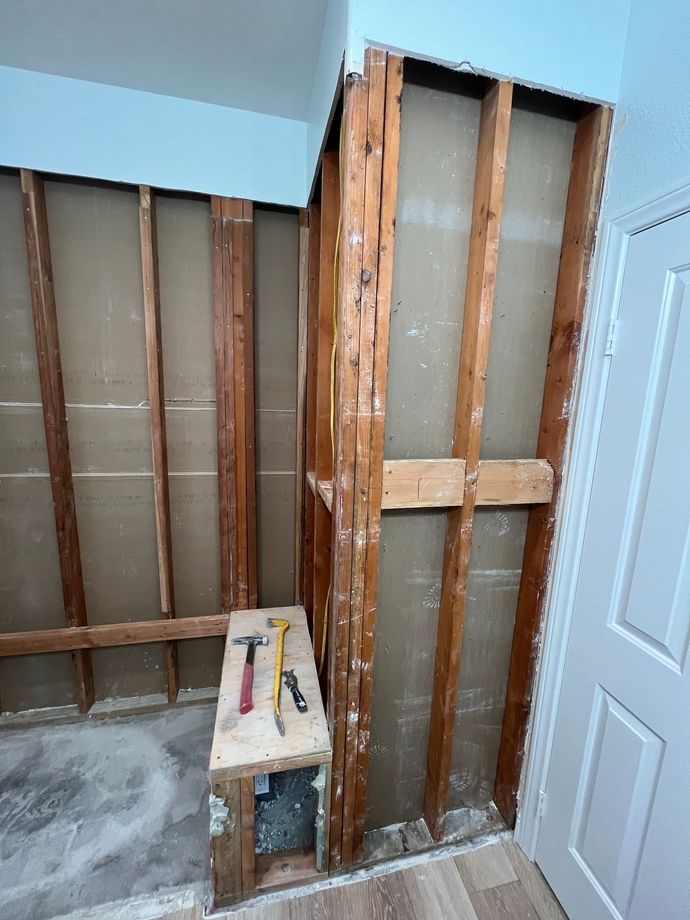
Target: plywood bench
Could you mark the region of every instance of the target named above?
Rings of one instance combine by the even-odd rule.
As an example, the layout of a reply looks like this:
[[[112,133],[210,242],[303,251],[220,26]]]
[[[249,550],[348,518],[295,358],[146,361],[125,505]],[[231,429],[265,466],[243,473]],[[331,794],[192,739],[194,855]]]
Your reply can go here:
[[[297,606],[233,612],[230,617],[210,763],[210,820],[214,901],[216,907],[221,907],[259,890],[292,885],[327,871],[331,746],[304,608]],[[308,766],[319,766],[317,785],[319,796],[316,820],[315,846],[312,850],[256,856],[255,849],[254,811],[255,807],[254,779],[257,774],[282,772]],[[283,737],[277,731],[273,712],[273,691],[278,631],[267,626],[268,617],[287,619],[291,625],[285,637],[283,670],[294,669],[308,706],[307,713],[299,713],[281,679],[281,710],[286,731]],[[256,634],[268,635],[269,645],[256,647],[253,692],[253,709],[244,716],[239,713],[240,690],[247,646],[232,644],[232,638]]]

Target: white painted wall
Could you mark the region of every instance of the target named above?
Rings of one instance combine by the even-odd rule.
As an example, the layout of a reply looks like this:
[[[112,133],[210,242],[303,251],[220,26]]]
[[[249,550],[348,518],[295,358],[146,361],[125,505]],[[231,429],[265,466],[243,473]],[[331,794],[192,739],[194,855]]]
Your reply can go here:
[[[606,217],[613,218],[655,199],[690,182],[690,4],[685,0],[632,0],[631,12],[614,127],[605,212]]]

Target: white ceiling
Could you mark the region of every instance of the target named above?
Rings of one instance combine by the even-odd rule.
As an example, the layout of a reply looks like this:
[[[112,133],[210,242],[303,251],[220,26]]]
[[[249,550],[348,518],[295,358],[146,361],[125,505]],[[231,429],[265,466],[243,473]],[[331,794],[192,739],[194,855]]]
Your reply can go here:
[[[0,63],[4,65],[256,111],[306,121],[328,0],[0,0]]]

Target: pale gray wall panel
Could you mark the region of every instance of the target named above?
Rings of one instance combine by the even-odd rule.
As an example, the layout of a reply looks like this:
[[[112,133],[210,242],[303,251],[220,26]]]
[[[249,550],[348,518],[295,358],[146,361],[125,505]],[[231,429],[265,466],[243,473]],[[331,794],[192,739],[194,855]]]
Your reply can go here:
[[[295,456],[296,447],[295,432],[297,370],[298,260],[298,214],[256,207],[254,212],[255,320],[255,384],[257,507],[257,541],[259,605],[274,606],[294,603],[294,566]]]
[[[400,160],[384,457],[391,459],[447,457],[451,454],[480,105],[479,100],[454,92],[462,78],[442,71],[418,70],[411,61],[403,92]],[[434,658],[446,519],[445,512],[384,512],[382,523],[367,816],[368,829],[420,817],[422,810]]]
[[[535,458],[575,127],[572,121],[522,107],[524,101],[539,106],[539,94],[518,90],[512,116],[484,415],[481,450],[482,459]],[[492,799],[528,513],[525,508],[477,508],[474,524],[458,690],[449,807],[485,807]]]

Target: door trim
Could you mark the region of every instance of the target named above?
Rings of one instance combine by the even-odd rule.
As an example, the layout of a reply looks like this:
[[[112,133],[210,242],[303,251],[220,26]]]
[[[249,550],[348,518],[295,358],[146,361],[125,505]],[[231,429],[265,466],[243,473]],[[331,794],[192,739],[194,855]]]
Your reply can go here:
[[[690,185],[687,185],[605,223],[595,259],[595,279],[586,320],[585,345],[578,372],[575,418],[565,469],[562,511],[558,517],[554,566],[548,590],[547,611],[537,670],[534,704],[527,739],[527,754],[520,785],[515,840],[531,860],[535,858],[540,821],[545,808],[544,794],[549,765],[587,518],[610,363],[606,347],[610,322],[617,318],[629,240],[635,234],[690,211]]]

